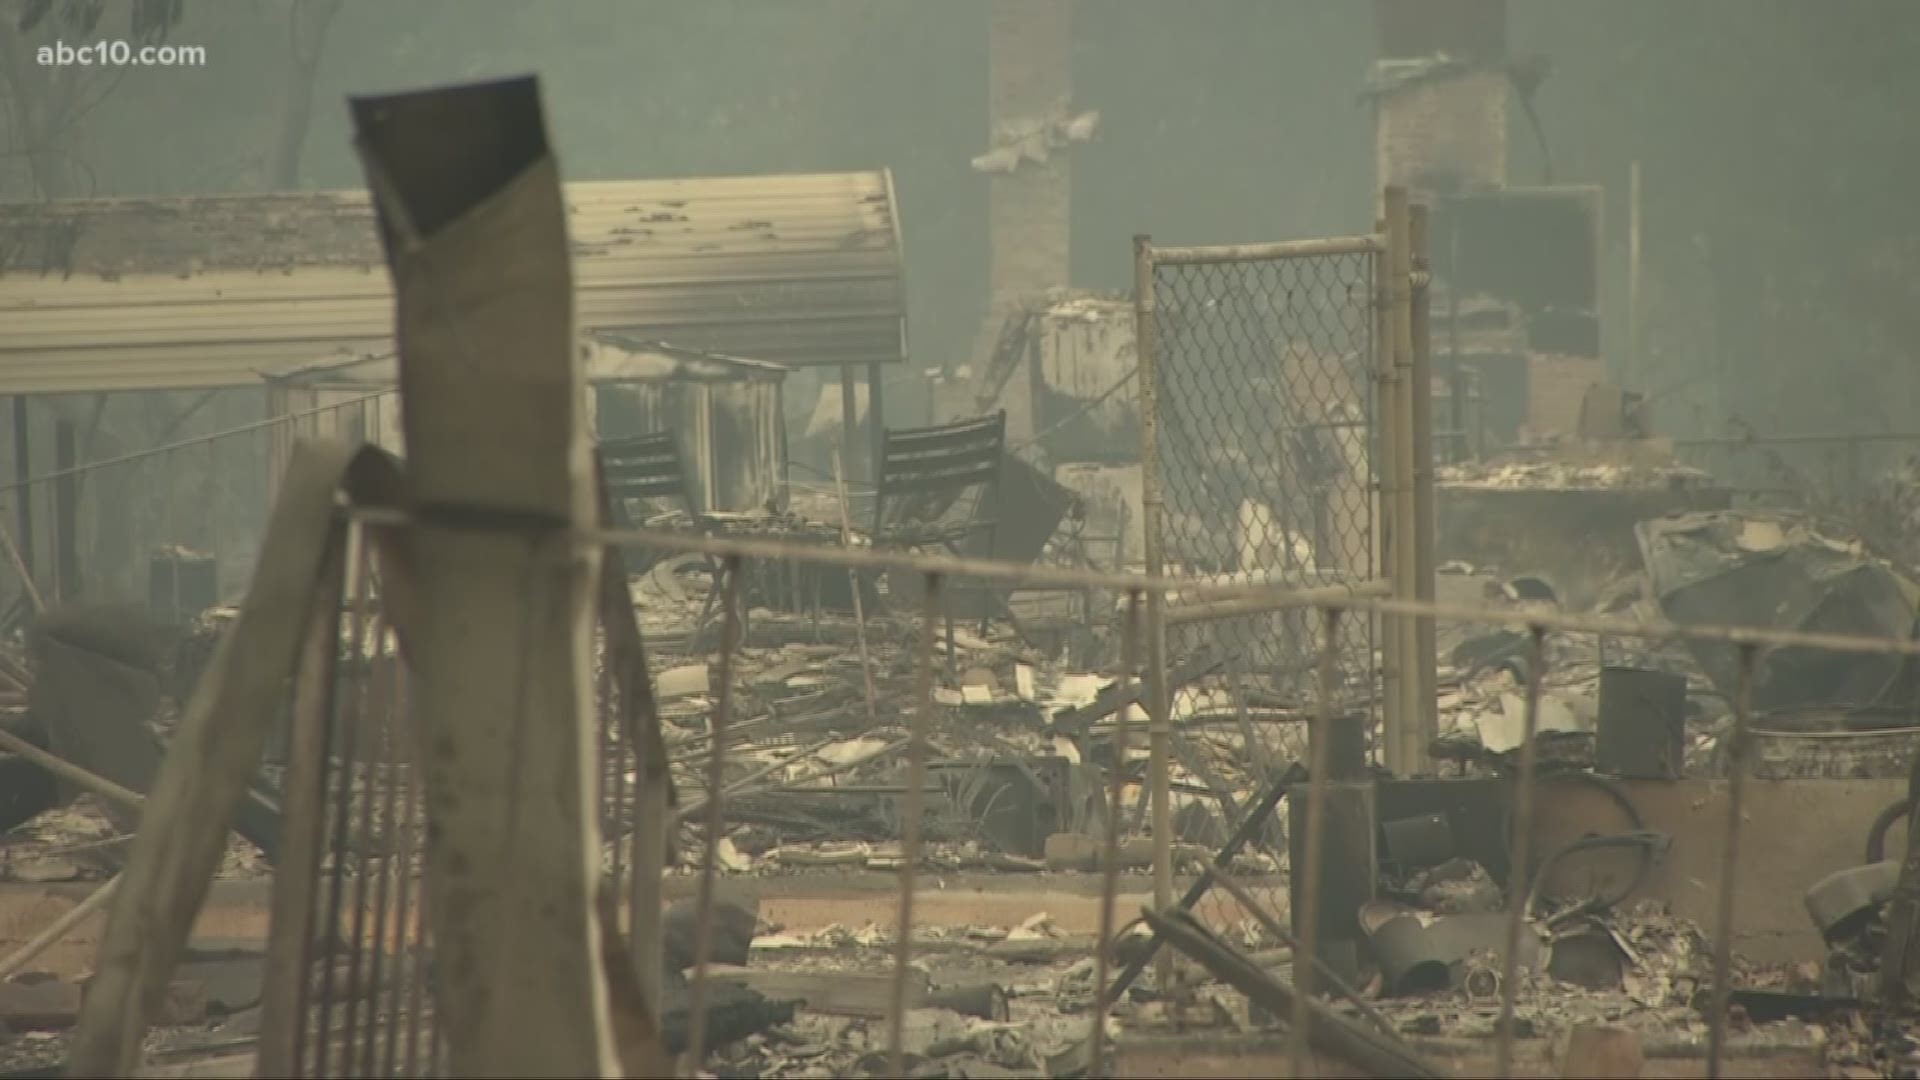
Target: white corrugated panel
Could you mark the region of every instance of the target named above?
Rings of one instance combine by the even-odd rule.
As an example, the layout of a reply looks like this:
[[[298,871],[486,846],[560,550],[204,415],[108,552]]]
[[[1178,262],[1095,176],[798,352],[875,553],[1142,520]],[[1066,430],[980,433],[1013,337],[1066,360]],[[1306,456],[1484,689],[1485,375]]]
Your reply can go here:
[[[0,206],[0,394],[180,389],[254,384],[261,375],[333,353],[374,353],[391,349],[392,300],[370,206],[364,194],[352,192],[146,200],[89,200]],[[575,257],[576,321],[582,330],[611,330],[691,348],[794,365],[898,362],[905,354],[901,244],[890,176],[881,172],[572,184],[566,190]]]

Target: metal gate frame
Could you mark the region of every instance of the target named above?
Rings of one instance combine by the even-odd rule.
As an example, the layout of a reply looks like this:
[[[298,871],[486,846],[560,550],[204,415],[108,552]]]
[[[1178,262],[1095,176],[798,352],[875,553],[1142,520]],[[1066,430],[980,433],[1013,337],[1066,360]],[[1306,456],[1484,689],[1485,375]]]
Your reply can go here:
[[[1134,237],[1136,335],[1141,377],[1143,520],[1147,574],[1158,579],[1168,571],[1164,397],[1179,390],[1162,382],[1168,376],[1164,270],[1171,268],[1242,268],[1266,264],[1283,275],[1308,273],[1317,261],[1363,259],[1370,281],[1366,324],[1372,389],[1366,408],[1369,575],[1345,582],[1356,599],[1385,597],[1410,604],[1433,601],[1433,515],[1430,393],[1413,392],[1430,381],[1427,323],[1427,208],[1410,206],[1405,189],[1392,186],[1384,192],[1384,214],[1375,232],[1356,236],[1220,246],[1156,246],[1146,234]],[[1434,620],[1390,607],[1369,621],[1368,637],[1381,643],[1379,680],[1384,763],[1396,776],[1421,772],[1437,725]],[[1150,616],[1150,656],[1164,663],[1166,624],[1284,610],[1276,603]],[[1170,702],[1150,702],[1151,718],[1163,725]],[[1288,303],[1298,299],[1286,288]]]

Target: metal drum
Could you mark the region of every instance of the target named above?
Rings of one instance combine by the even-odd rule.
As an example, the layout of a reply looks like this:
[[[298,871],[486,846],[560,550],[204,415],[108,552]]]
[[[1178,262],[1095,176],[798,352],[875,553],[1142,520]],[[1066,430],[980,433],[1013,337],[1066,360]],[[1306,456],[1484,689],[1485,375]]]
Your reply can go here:
[[[1782,710],[1757,717],[1752,728],[1754,776],[1766,779],[1849,779],[1906,778],[1909,774],[1916,749],[1920,749],[1920,718],[1912,709],[1877,707],[1829,707]]]

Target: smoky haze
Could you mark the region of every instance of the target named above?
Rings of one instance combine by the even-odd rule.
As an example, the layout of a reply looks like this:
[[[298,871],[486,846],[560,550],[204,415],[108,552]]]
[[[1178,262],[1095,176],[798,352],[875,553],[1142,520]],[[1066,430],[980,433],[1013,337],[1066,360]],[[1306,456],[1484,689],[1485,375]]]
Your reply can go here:
[[[1603,316],[1610,360],[1624,338],[1626,180],[1632,160],[1643,168],[1645,351],[1635,382],[1659,397],[1659,425],[1669,434],[1724,434],[1731,419],[1780,431],[1902,431],[1920,398],[1910,351],[1920,257],[1907,181],[1920,141],[1905,112],[1920,86],[1911,51],[1920,40],[1920,8],[1897,0],[1828,2],[1528,0],[1510,5],[1510,49],[1552,61],[1536,100],[1556,182],[1602,184],[1606,193]],[[319,52],[309,121],[293,175],[300,188],[358,187],[342,98],[351,93],[530,71],[540,74],[565,172],[577,180],[891,167],[897,180],[907,252],[914,369],[966,362],[986,304],[988,179],[967,164],[988,146],[987,5],[973,0],[908,4],[871,0],[699,0],[541,4],[504,0],[344,0]],[[1104,0],[1076,11],[1071,64],[1075,107],[1101,111],[1099,137],[1072,150],[1072,285],[1124,288],[1132,233],[1183,244],[1349,233],[1371,225],[1373,173],[1370,109],[1359,99],[1374,52],[1371,5],[1347,2]],[[170,41],[206,47],[204,67],[124,69],[61,135],[65,194],[129,195],[262,190],[272,186],[290,62],[287,3],[189,1]],[[1509,181],[1537,184],[1546,174],[1537,140],[1514,108]],[[7,199],[34,198],[17,115],[0,177]],[[920,387],[902,386],[909,417]]]

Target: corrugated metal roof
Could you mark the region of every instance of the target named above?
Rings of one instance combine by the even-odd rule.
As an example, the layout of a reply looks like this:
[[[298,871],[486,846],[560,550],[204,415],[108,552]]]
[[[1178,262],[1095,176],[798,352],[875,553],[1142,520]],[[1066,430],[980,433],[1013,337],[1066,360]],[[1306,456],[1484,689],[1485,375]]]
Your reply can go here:
[[[0,394],[196,388],[253,384],[261,375],[336,353],[370,355],[391,350],[392,299],[369,202],[363,192],[0,204]],[[793,366],[901,361],[905,353],[901,231],[889,173],[856,173],[567,184],[579,327]]]

